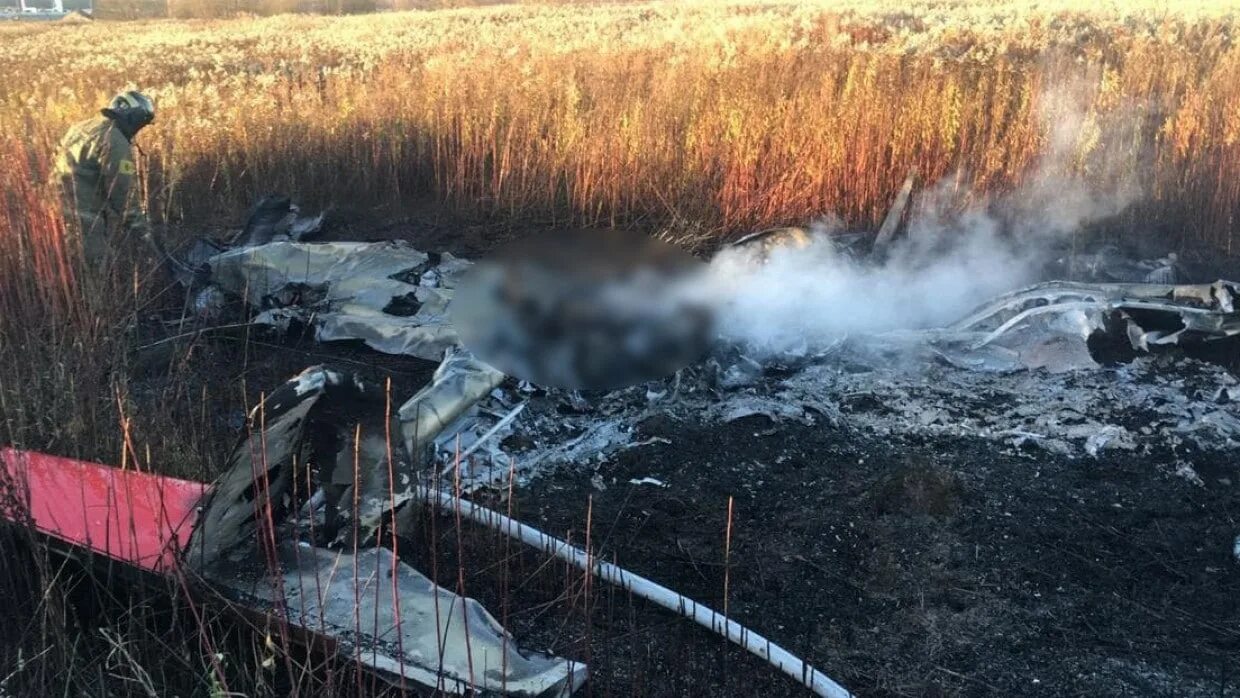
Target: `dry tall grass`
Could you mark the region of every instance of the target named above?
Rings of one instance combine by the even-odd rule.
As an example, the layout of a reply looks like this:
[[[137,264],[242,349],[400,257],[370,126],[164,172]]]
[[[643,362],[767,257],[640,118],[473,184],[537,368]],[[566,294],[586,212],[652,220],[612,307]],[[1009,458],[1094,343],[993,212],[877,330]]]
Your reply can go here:
[[[150,205],[164,216],[194,220],[237,210],[262,190],[280,188],[319,202],[383,203],[418,200],[428,193],[507,215],[654,226],[690,220],[716,232],[801,221],[833,211],[852,224],[873,225],[910,167],[930,181],[952,174],[961,196],[1008,189],[1030,173],[1056,124],[1071,117],[1083,125],[1071,144],[1077,174],[1136,172],[1145,197],[1137,213],[1144,227],[1163,226],[1191,241],[1231,246],[1240,196],[1240,50],[1234,44],[1240,0],[1207,0],[1169,10],[1162,0],[1123,2],[995,0],[983,3],[878,0],[722,1],[578,6],[510,6],[341,18],[283,17],[236,21],[0,27],[0,132],[25,135],[32,149],[47,151],[69,122],[92,113],[113,89],[133,84],[156,94],[162,120],[142,138],[151,174]],[[1069,84],[1078,98],[1070,106],[1048,104],[1047,96]],[[1120,134],[1108,132],[1119,114],[1127,125]]]
[[[18,140],[0,141],[0,358],[0,443],[111,462],[149,462],[153,454],[172,471],[206,477],[203,467],[219,460],[231,434],[208,434],[211,417],[204,412],[202,386],[183,382],[180,369],[197,356],[189,354],[173,362],[163,376],[147,377],[136,396],[128,368],[140,325],[160,310],[176,312],[179,298],[159,297],[162,288],[141,259],[118,265],[106,276],[83,269],[79,246],[66,232],[57,202],[39,183],[33,172],[47,169],[43,162],[29,158]],[[241,401],[234,389],[211,396],[231,404]]]

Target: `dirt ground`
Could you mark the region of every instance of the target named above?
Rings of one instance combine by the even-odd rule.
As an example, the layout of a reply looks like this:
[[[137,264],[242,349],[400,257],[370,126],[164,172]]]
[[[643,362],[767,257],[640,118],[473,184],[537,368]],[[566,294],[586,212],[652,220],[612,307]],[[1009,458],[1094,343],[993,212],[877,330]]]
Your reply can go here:
[[[1196,486],[1172,474],[1164,463],[1119,459],[1063,461],[1041,452],[1009,454],[981,441],[884,442],[829,427],[772,424],[757,418],[729,429],[652,419],[638,429],[668,441],[629,451],[589,472],[546,477],[520,494],[524,519],[554,531],[574,530],[581,540],[587,506],[592,506],[593,535],[601,554],[712,606],[723,608],[727,500],[735,498],[728,579],[730,616],[806,658],[858,694],[887,696],[990,695],[1240,695],[1240,562],[1232,558],[1232,542],[1240,530],[1240,467],[1222,458],[1193,460],[1206,485]],[[617,617],[596,627],[592,669],[600,695],[627,695],[636,687],[652,695],[798,695],[800,688],[680,620],[626,635],[631,618]],[[652,623],[657,610],[639,608],[634,613]],[[649,476],[668,486],[629,484]]]
[[[1203,485],[1177,475],[1173,459],[1110,451],[1097,458],[1066,459],[1039,449],[1021,451],[979,439],[881,439],[845,428],[784,423],[753,415],[724,426],[653,417],[635,426],[649,444],[581,468],[559,470],[516,490],[513,512],[524,522],[583,546],[588,532],[596,554],[722,611],[727,557],[727,613],[863,696],[1047,695],[1114,696],[1240,696],[1240,564],[1231,551],[1240,530],[1240,460],[1222,455],[1186,454]],[[464,538],[466,590],[512,629],[521,645],[589,662],[592,680],[582,696],[805,696],[794,681],[688,621],[595,580],[587,597],[581,573],[486,532],[471,529]],[[424,517],[419,538],[401,552],[413,564],[455,589],[457,536],[450,516]],[[398,395],[415,388],[423,364],[385,358],[361,371],[375,381],[391,375]],[[297,353],[280,352],[250,360],[271,376],[299,364]],[[367,351],[336,348],[319,353],[365,363]],[[729,497],[734,499],[730,549],[724,551]],[[883,409],[862,400],[853,409]],[[506,501],[482,498],[503,511]],[[666,485],[632,483],[648,477]]]

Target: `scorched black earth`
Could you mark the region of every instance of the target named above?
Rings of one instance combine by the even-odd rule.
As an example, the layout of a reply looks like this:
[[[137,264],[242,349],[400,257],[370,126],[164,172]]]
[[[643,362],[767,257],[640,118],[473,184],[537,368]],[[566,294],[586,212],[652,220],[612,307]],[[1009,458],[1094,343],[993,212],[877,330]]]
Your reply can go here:
[[[512,378],[450,404],[460,414],[416,454],[435,486],[501,511],[704,603],[777,642],[860,695],[1155,695],[1228,696],[1240,693],[1240,562],[1234,549],[1240,529],[1240,381],[1219,363],[1234,367],[1236,285],[1108,284],[1053,281],[1001,295],[947,327],[835,334],[765,347],[746,334],[718,344],[707,358],[672,377],[603,393],[543,389]],[[412,510],[409,527],[398,528],[401,559],[455,593],[477,599],[529,650],[546,650],[589,666],[588,695],[687,696],[805,695],[805,689],[721,638],[541,553],[431,506]],[[392,243],[333,243],[312,252],[381,262],[372,285],[348,263],[322,265],[336,302],[320,307],[297,296],[259,323],[278,334],[314,326],[319,340],[351,338],[393,353],[393,338],[448,340],[412,320],[432,300],[455,288],[448,272],[467,263]],[[371,366],[365,351],[349,358],[380,386],[391,376],[393,405],[402,404],[427,376],[420,359],[440,359],[439,344],[388,366]],[[285,243],[268,263],[297,288],[294,262],[313,251]],[[268,374],[296,364],[268,356],[257,364]],[[412,317],[389,302],[412,295],[420,300]],[[362,299],[356,288],[389,287],[394,280],[406,285]],[[326,361],[329,344],[314,349],[314,362]]]
[[[1231,550],[1240,528],[1240,478],[1231,454],[1189,454],[1200,483],[1176,475],[1174,462],[1108,450],[1098,458],[1067,459],[1039,450],[1008,449],[989,441],[954,437],[875,437],[831,426],[779,423],[754,415],[721,427],[653,416],[636,427],[648,445],[622,452],[590,470],[546,476],[518,493],[522,518],[551,531],[573,531],[573,541],[584,542],[588,507],[598,554],[719,609],[806,659],[859,694],[882,696],[993,695],[1240,696],[1240,567]],[[800,695],[805,691],[717,637],[612,590],[597,588],[590,654],[595,695]],[[728,498],[734,498],[730,551],[725,551]],[[512,620],[520,635],[522,614]]]

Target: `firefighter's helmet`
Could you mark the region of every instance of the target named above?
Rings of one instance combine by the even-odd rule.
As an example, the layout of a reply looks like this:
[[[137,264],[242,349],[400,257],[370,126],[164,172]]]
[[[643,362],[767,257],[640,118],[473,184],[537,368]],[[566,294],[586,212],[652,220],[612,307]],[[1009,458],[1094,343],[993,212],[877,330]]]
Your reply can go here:
[[[116,117],[122,118],[136,126],[145,126],[155,121],[155,107],[153,102],[147,95],[135,90],[129,90],[116,95],[111,101],[106,111],[110,111]]]

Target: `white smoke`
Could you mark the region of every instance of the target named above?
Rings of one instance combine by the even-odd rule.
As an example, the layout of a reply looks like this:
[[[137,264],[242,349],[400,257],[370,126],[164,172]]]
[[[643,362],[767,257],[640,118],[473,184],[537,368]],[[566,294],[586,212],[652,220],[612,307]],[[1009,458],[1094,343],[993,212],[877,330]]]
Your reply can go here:
[[[952,210],[954,176],[918,195],[906,235],[895,242],[881,262],[854,260],[826,238],[840,227],[831,221],[814,226],[816,242],[807,249],[776,248],[763,264],[758,262],[752,249],[726,248],[711,261],[709,272],[718,325],[723,337],[746,344],[758,352],[781,353],[828,345],[844,335],[943,326],[991,297],[1039,280],[1048,259],[1085,225],[1116,215],[1135,202],[1139,194],[1131,170],[1113,150],[1135,142],[1134,130],[1139,124],[1132,109],[1115,113],[1103,124],[1084,110],[1087,90],[1060,90],[1042,100],[1047,146],[1038,164],[1017,190],[997,199],[980,198],[962,211]]]

